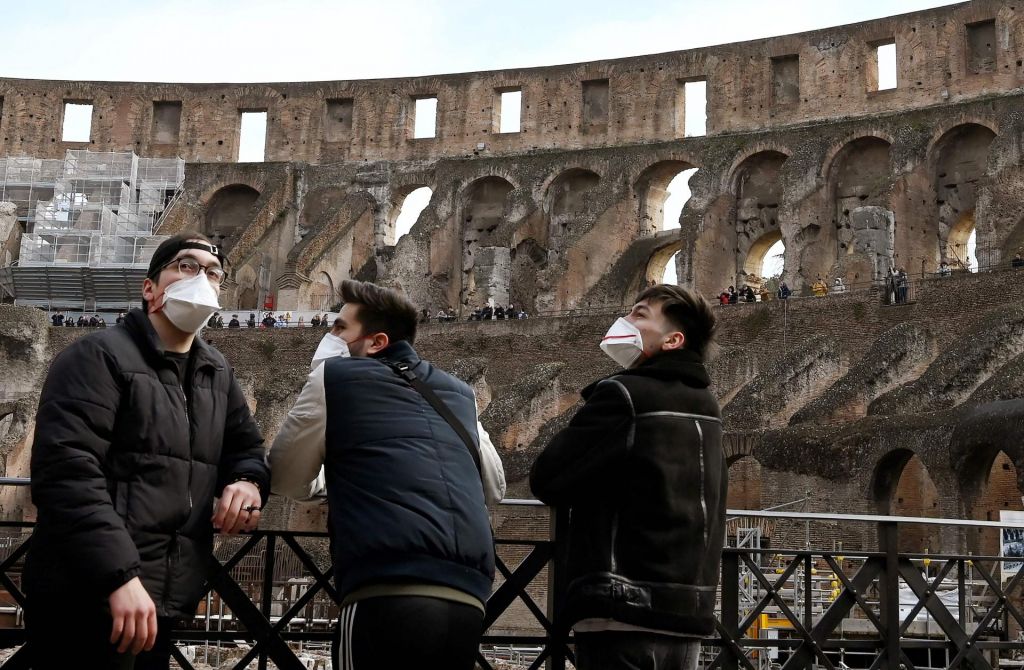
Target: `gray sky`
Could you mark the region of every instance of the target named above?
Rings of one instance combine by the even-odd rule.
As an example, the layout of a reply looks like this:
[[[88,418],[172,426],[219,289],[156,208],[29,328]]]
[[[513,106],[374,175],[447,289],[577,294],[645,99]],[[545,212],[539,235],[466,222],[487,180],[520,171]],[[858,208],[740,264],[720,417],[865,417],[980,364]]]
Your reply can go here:
[[[4,76],[57,79],[210,82],[302,81],[405,76],[544,65],[662,52],[810,30],[950,4],[934,0],[862,0],[855,2],[788,0],[782,3],[759,0],[649,0],[642,2],[599,0],[521,0],[512,4],[470,0],[208,0],[40,0],[36,2],[5,2],[3,39],[0,43],[0,59],[5,63]]]

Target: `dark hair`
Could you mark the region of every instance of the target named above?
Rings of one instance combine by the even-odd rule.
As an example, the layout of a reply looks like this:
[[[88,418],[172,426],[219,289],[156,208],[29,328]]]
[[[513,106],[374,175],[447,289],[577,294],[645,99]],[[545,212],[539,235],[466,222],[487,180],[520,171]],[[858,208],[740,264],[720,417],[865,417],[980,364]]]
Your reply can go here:
[[[716,327],[716,318],[710,304],[698,293],[676,285],[660,284],[644,290],[637,298],[635,302],[647,301],[652,304],[659,304],[662,312],[670,323],[681,330],[685,336],[684,348],[691,350],[703,357],[714,338]]]
[[[153,253],[150,259],[146,277],[154,281],[165,265],[169,263],[181,249],[181,243],[196,240],[215,246],[208,237],[196,231],[186,231],[170,237],[162,242]],[[148,302],[143,298],[143,310],[148,313]]]
[[[383,332],[387,335],[390,342],[406,341],[413,345],[415,340],[417,324],[417,311],[414,305],[401,293],[393,289],[382,287],[371,283],[352,280],[344,280],[341,285],[340,292],[343,304],[359,304],[359,318],[364,334]]]

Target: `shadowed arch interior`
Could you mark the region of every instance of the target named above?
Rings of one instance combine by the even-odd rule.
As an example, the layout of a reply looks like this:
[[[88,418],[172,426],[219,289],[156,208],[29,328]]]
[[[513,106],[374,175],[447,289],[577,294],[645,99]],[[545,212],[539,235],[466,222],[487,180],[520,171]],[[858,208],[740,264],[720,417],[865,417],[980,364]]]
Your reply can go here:
[[[225,187],[215,192],[206,205],[201,232],[220,244],[226,249],[230,249],[251,221],[252,208],[260,196],[259,191],[247,185],[236,184]]]

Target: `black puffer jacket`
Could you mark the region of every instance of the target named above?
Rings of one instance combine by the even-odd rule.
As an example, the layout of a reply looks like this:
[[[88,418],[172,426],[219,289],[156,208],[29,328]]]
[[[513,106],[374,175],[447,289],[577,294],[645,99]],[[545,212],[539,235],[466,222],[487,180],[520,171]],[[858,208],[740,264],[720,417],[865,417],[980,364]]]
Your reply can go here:
[[[722,447],[722,426],[718,404],[708,388],[709,378],[699,356],[686,350],[661,353],[638,366],[594,383],[582,392],[585,404],[538,458],[531,473],[531,487],[536,497],[569,515],[568,544],[568,594],[562,610],[563,623],[570,625],[584,619],[610,619],[640,627],[698,635],[709,635],[714,629],[713,613],[724,536],[727,472]]]
[[[31,458],[32,497],[39,515],[24,573],[28,597],[44,603],[71,597],[103,604],[113,590],[138,575],[156,604],[158,616],[191,616],[201,595],[207,557],[212,547],[212,502],[224,486],[242,476],[256,480],[264,492],[269,491],[269,473],[264,463],[262,439],[230,366],[219,352],[196,337],[183,390],[172,363],[163,357],[158,337],[144,312],[134,309],[122,325],[78,339],[57,356],[51,366],[40,399]]]

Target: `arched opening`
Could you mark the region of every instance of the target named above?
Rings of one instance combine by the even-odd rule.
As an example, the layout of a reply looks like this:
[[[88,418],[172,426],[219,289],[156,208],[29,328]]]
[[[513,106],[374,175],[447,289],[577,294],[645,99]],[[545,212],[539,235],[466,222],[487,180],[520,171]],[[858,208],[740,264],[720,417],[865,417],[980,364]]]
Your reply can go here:
[[[975,214],[980,183],[986,173],[991,145],[996,135],[991,129],[978,124],[965,124],[952,129],[938,139],[934,180],[938,218],[940,249],[940,257],[954,268],[978,270],[978,259],[984,265],[989,265],[988,253],[982,253],[980,260],[976,254],[968,254],[967,241],[975,232]]]
[[[760,510],[764,508],[762,497],[762,467],[758,460],[751,456],[744,456],[729,464],[728,471],[727,509]]]
[[[674,160],[660,162],[646,169],[640,176],[635,185],[635,192],[639,199],[640,235],[652,235],[666,229],[679,228],[682,211],[690,197],[690,181],[699,169],[686,162]]]
[[[226,249],[230,249],[244,230],[251,222],[252,209],[261,194],[248,185],[234,184],[223,188],[214,193],[207,203],[201,232]]]
[[[600,182],[599,175],[589,170],[578,168],[573,168],[559,175],[551,184],[545,197],[549,218],[549,248],[553,250],[561,250],[564,239],[572,234],[575,222],[588,216],[588,192],[596,188]]]
[[[979,489],[979,493],[972,507],[971,515],[974,519],[999,522],[1003,512],[1019,512],[1024,510],[1018,485],[1016,466],[1004,451],[998,451],[992,461],[991,465],[984,472],[984,478]],[[1001,541],[999,529],[979,528],[976,532],[977,536],[968,546],[975,554],[991,556],[1000,555]]]
[[[739,283],[748,285],[758,293],[763,287],[773,293],[776,288],[768,285],[768,280],[772,279],[777,284],[783,269],[784,244],[781,236],[781,232],[777,227],[767,231],[750,245],[743,263]]]
[[[310,296],[310,309],[316,310],[321,312],[328,311],[338,302],[335,292],[334,283],[330,276],[324,272],[319,272],[311,289]]]
[[[499,304],[508,304],[511,272],[511,255],[507,245],[501,243],[498,233],[499,228],[507,216],[509,196],[515,187],[502,177],[491,176],[479,179],[468,186],[462,199],[461,213],[463,246],[462,257],[463,280],[460,301],[465,308],[477,307],[492,300]]]
[[[751,285],[756,290],[760,288],[766,275],[764,271],[764,261],[770,248],[782,239],[778,219],[778,212],[783,198],[783,187],[780,174],[787,155],[774,151],[764,151],[753,155],[744,160],[736,170],[735,180],[736,202],[737,264],[741,275],[737,281]],[[775,275],[782,274],[780,269]]]
[[[428,205],[434,191],[428,187],[422,185],[397,198],[390,215],[389,230],[391,238],[385,242],[390,245],[396,244],[404,235],[408,233],[418,220],[421,213]]]
[[[662,222],[661,230],[679,229],[681,225],[680,221],[683,209],[691,197],[690,180],[697,171],[697,168],[689,168],[678,173],[668,184],[666,188],[667,193],[663,207]]]
[[[880,514],[897,516],[939,518],[939,498],[937,489],[920,457],[908,449],[897,449],[883,457],[876,467],[873,480],[873,491],[874,501]],[[904,524],[900,527],[899,538],[900,550],[906,552],[938,551],[940,546],[939,527],[919,524]]]
[[[677,261],[679,252],[677,252],[671,256],[666,265],[662,278],[662,283],[669,284],[678,284],[677,267]]]
[[[883,278],[893,265],[895,254],[895,218],[890,202],[891,172],[890,143],[877,137],[864,137],[852,141],[843,148],[837,156],[831,170],[831,185],[834,208],[834,223],[837,235],[838,267],[833,270],[826,267],[817,268],[815,274],[842,276],[848,281]]]
[[[677,283],[676,268],[677,257],[681,247],[680,243],[676,241],[668,244],[654,251],[649,260],[643,278],[643,284],[639,286],[633,284],[625,299],[630,300],[635,293],[631,289],[642,290],[646,287],[661,283]]]
[[[974,211],[962,215],[949,231],[946,246],[946,262],[953,268],[973,272],[977,272],[979,268],[977,253],[977,233],[974,218]]]

